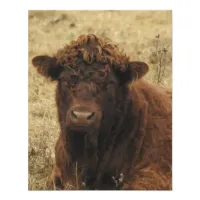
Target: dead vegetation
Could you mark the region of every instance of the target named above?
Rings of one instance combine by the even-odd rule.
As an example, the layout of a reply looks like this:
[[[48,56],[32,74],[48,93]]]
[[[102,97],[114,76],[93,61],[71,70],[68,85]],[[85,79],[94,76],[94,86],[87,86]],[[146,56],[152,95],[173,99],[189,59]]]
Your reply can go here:
[[[170,45],[161,44],[160,41],[160,34],[159,34],[155,36],[155,50],[153,51],[152,52],[149,58],[150,63],[154,65],[152,66],[153,76],[154,74],[153,82],[156,84],[160,84],[164,85],[163,82],[163,80],[168,73],[166,71],[166,65],[172,62],[171,53],[170,54],[168,50],[170,46]]]
[[[172,83],[172,15],[171,11],[29,11],[29,28],[28,32],[29,36],[29,122],[29,147],[28,151],[29,161],[29,190],[42,190],[46,189],[46,183],[52,169],[54,162],[54,146],[59,133],[59,125],[57,119],[57,115],[55,101],[55,83],[45,79],[38,74],[31,65],[31,60],[35,55],[44,54],[52,54],[57,52],[58,48],[62,47],[67,43],[76,38],[82,34],[93,33],[99,36],[105,36],[111,39],[124,49],[128,56],[132,59],[147,62],[150,67],[150,72],[147,74],[146,79],[157,84],[160,84],[165,87],[171,87]],[[67,188],[72,186],[68,184]],[[154,37],[159,35],[159,37]]]

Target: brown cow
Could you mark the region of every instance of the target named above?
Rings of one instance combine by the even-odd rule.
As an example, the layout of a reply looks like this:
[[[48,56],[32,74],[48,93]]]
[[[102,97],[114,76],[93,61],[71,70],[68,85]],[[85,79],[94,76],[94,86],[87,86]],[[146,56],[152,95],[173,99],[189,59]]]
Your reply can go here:
[[[57,52],[53,57],[47,56],[37,56],[33,58],[32,63],[37,68],[38,72],[44,76],[57,81],[56,100],[58,111],[58,115],[61,132],[55,148],[56,161],[56,165],[53,170],[50,182],[53,183],[56,189],[66,189],[66,183],[81,185],[83,186],[75,189],[122,189],[145,190],[171,190],[172,186],[171,180],[172,176],[172,116],[171,92],[149,83],[141,78],[150,70],[148,66],[145,62],[130,61],[128,57],[107,39],[103,39],[93,35],[81,35],[78,39]]]

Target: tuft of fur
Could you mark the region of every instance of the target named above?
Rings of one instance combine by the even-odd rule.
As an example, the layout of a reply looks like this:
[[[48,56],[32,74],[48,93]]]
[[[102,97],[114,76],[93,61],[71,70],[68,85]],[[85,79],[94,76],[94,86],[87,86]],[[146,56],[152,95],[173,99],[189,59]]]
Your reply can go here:
[[[118,46],[112,44],[110,39],[106,38],[100,38],[95,35],[91,34],[87,35],[80,35],[76,41],[72,41],[70,45],[67,45],[63,48],[59,50],[58,51],[56,55],[57,61],[61,66],[67,67],[71,67],[76,68],[78,61],[81,60],[85,61],[87,64],[91,64],[96,62],[104,64],[108,64],[123,71],[126,69],[126,65],[127,65],[129,61],[129,57],[125,56],[127,55],[123,53],[124,52],[119,50]]]

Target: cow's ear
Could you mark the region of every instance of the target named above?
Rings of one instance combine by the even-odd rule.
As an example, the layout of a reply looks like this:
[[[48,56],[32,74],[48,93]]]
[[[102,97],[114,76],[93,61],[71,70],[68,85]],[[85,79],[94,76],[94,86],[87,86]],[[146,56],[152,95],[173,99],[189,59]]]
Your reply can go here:
[[[126,69],[123,71],[118,71],[117,74],[118,78],[119,77],[121,85],[122,84],[127,84],[133,81],[137,81],[136,80],[141,78],[149,71],[149,67],[146,63],[138,61],[131,61],[133,62],[129,62]]]
[[[37,72],[44,76],[51,79],[52,80],[57,80],[60,74],[63,70],[63,67],[57,64],[57,61],[55,57],[51,57],[46,55],[41,55],[43,56],[37,56],[32,59],[32,63],[35,68],[36,66]]]

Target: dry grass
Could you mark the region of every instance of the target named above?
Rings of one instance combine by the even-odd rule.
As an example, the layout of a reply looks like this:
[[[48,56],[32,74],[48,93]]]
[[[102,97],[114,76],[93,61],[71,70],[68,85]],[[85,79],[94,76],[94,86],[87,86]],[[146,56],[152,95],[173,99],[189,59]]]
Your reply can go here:
[[[125,49],[126,53],[133,59],[147,62],[151,70],[145,78],[152,82],[155,81],[156,70],[159,65],[159,59],[152,57],[152,53],[156,51],[156,46],[157,40],[156,35],[160,34],[159,43],[167,46],[170,45],[166,56],[162,63],[165,67],[164,75],[162,79],[162,83],[170,88],[172,84],[172,52],[172,11],[29,11],[29,99],[29,185],[29,190],[44,190],[46,181],[52,169],[54,162],[54,146],[59,133],[59,127],[57,117],[55,102],[55,84],[45,79],[36,73],[31,64],[31,60],[35,55],[44,54],[48,54],[52,55],[59,48],[70,41],[85,33],[93,33],[99,36],[105,36],[110,38],[121,47]]]

